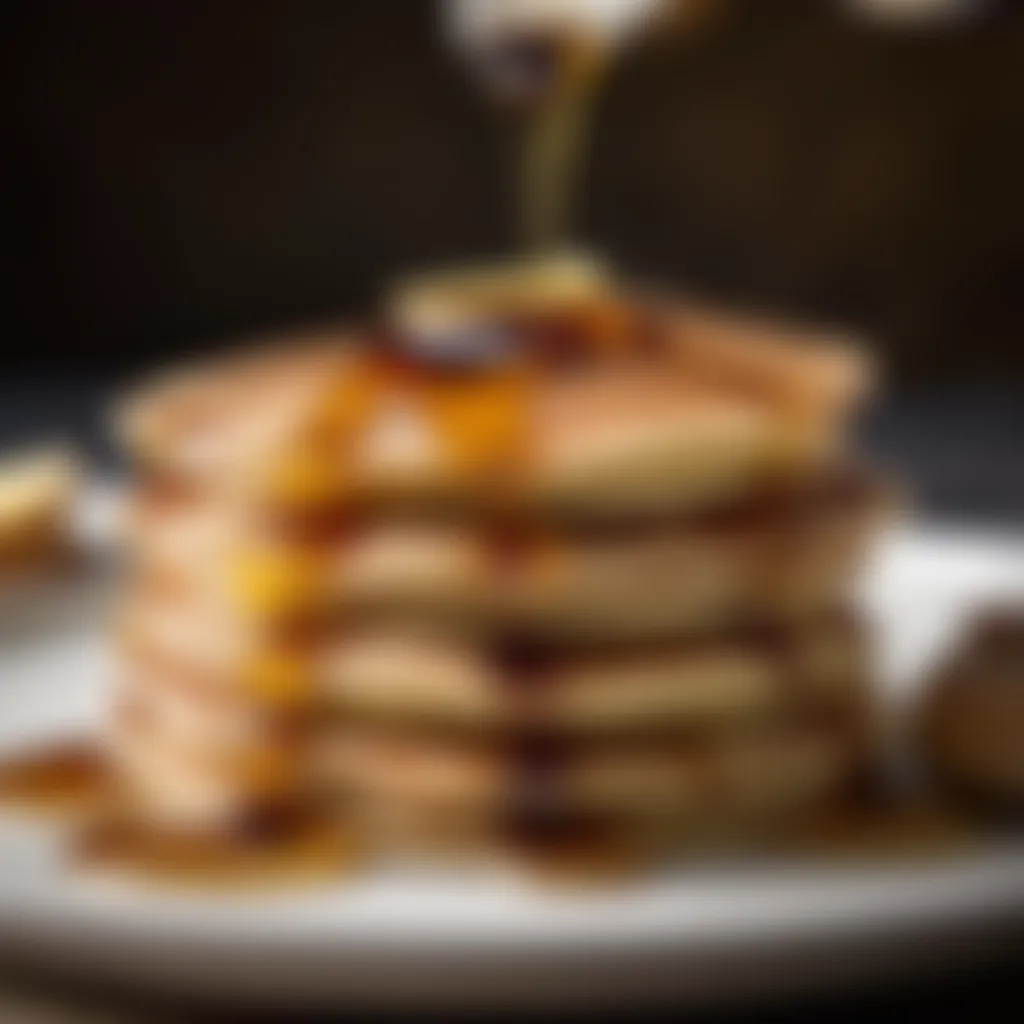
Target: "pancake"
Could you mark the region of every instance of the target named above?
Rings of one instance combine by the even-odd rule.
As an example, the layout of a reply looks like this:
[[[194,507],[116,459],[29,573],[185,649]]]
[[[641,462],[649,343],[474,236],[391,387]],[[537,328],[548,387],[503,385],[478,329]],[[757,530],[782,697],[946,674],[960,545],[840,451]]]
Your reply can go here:
[[[680,748],[674,757],[637,748],[632,753],[590,753],[539,780],[524,781],[493,756],[475,759],[435,744],[415,746],[370,743],[357,752],[359,737],[346,734],[347,758],[335,751],[333,785],[343,787],[345,815],[386,854],[497,861],[528,872],[556,873],[570,880],[588,876],[595,868],[634,871],[666,859],[750,852],[782,839],[821,807],[841,798],[863,767],[862,753],[839,733],[778,725],[735,733],[723,732],[698,753]]]
[[[820,721],[782,715],[757,722],[725,724],[702,732],[682,730],[640,735],[576,739],[527,732],[514,738],[456,735],[427,728],[399,729],[363,722],[324,730],[316,754],[317,776],[325,790],[395,806],[431,808],[442,814],[574,813],[597,810],[645,816],[705,815],[725,802],[754,811],[827,790],[853,762],[861,747],[852,721]]]
[[[396,381],[365,352],[338,372],[335,384],[305,381],[346,395],[344,401],[363,401],[364,388],[374,395],[357,422],[313,450],[306,441],[307,422],[317,418],[299,399],[303,389],[265,399],[259,394],[235,407],[218,397],[215,382],[198,376],[195,397],[180,383],[143,401],[132,418],[136,450],[162,476],[194,482],[213,481],[268,505],[290,508],[343,493],[352,499],[418,504],[427,501],[504,503],[511,488],[514,500],[563,514],[677,507],[716,501],[770,476],[787,455],[794,439],[769,417],[741,401],[702,393],[658,369],[621,375],[592,374],[572,382],[495,371],[439,382],[431,376]],[[223,389],[229,396],[242,387],[224,381]]]
[[[803,487],[792,487],[700,514],[607,525],[551,535],[551,541],[517,574],[513,566],[508,576],[508,615],[541,635],[614,637],[691,633],[746,621],[772,621],[804,616],[838,604],[856,576],[871,540],[886,517],[890,502],[879,482],[859,473],[829,473]]]
[[[193,605],[159,607],[154,600],[138,600],[123,617],[120,636],[121,661],[127,676],[157,677],[173,681],[203,699],[243,702],[284,713],[320,704],[352,715],[453,723],[494,730],[522,722],[543,722],[578,731],[626,729],[665,719],[684,722],[757,715],[793,699],[842,700],[866,673],[870,653],[860,631],[845,621],[810,622],[765,631],[729,630],[702,637],[646,643],[549,646],[542,642],[481,637],[400,621],[379,621],[311,637],[268,636],[231,632]]]
[[[284,617],[318,610],[352,614],[397,610],[470,622],[512,621],[546,635],[640,635],[709,627],[740,619],[781,617],[836,603],[850,582],[889,503],[882,486],[866,473],[831,470],[800,488],[790,487],[707,513],[570,526],[535,520],[479,521],[345,514],[303,526],[302,521],[273,525],[230,503],[202,494],[176,500],[142,492],[129,522],[129,542],[139,575],[198,590],[200,600],[221,600],[252,616]]]
[[[435,352],[428,358],[382,336],[337,334],[326,343],[295,341],[283,348],[178,375],[131,398],[119,418],[126,446],[153,475],[235,491],[266,505],[309,507],[340,499],[399,502],[445,501],[522,506],[560,516],[605,515],[706,506],[818,466],[837,450],[839,426],[853,403],[859,364],[854,354],[805,354],[754,331],[734,332],[719,367],[688,326],[660,325],[654,345],[638,311],[609,355],[605,327],[580,343],[570,371],[554,356],[544,324],[519,324],[498,358],[471,348],[467,357]],[[782,401],[763,381],[777,371],[786,384]],[[496,325],[482,313],[478,333],[492,331]]]
[[[452,722],[493,729],[526,723],[578,732],[607,732],[645,727],[658,722],[696,723],[765,714],[794,699],[843,699],[863,676],[866,654],[862,639],[846,625],[821,625],[786,631],[777,639],[728,635],[654,645],[638,644],[620,650],[600,645],[590,651],[555,651],[515,645],[499,651],[455,637],[391,627],[349,634],[324,653],[320,675],[325,700],[345,713],[411,721]]]

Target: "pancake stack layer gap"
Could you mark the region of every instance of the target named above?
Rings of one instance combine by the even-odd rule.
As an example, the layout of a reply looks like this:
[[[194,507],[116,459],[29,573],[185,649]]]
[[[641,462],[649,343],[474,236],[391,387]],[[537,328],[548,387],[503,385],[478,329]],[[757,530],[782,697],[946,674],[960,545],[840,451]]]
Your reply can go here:
[[[511,860],[533,868],[582,870],[763,841],[849,784],[874,742],[869,635],[850,607],[849,590],[889,504],[882,486],[847,450],[846,422],[872,385],[865,357],[849,342],[639,296],[583,260],[556,260],[427,277],[395,289],[375,326],[293,338],[155,382],[125,403],[118,426],[138,471],[126,525],[130,559],[116,634],[122,676],[107,735],[118,787],[117,812],[90,846],[93,858],[232,870],[292,847],[319,868],[350,863],[353,845],[383,854]]]

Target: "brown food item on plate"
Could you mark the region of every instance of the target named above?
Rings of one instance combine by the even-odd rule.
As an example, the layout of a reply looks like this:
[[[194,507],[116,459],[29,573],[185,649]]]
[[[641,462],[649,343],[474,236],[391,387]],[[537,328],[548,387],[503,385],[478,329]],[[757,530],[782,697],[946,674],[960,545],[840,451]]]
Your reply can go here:
[[[1024,816],[1024,605],[997,605],[980,610],[966,636],[929,683],[917,711],[916,732],[928,767],[947,792],[965,799],[969,805],[1018,818]]]

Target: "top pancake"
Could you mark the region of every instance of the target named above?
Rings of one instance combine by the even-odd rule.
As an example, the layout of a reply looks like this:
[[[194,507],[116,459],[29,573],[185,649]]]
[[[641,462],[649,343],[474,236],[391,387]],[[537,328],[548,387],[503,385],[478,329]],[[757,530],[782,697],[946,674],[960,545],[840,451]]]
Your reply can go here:
[[[151,472],[187,486],[230,490],[260,504],[301,510],[354,501],[483,503],[565,516],[625,514],[715,504],[773,480],[813,469],[836,452],[845,416],[866,388],[867,370],[860,355],[832,338],[815,345],[803,333],[753,326],[685,308],[668,310],[629,300],[585,275],[555,284],[538,273],[500,289],[492,278],[459,288],[458,280],[444,279],[433,290],[422,282],[395,301],[385,328],[376,332],[327,331],[323,337],[284,339],[280,345],[158,382],[129,400],[120,417],[121,436],[132,455]]]

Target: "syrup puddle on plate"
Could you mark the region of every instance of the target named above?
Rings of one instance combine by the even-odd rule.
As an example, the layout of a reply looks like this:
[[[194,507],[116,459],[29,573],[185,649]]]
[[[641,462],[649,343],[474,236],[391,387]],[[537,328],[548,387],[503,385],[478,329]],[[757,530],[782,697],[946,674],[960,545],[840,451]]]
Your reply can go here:
[[[31,814],[62,817],[78,817],[108,802],[111,794],[110,774],[102,754],[96,744],[84,739],[73,739],[54,744],[33,747],[18,755],[0,760],[0,805]]]
[[[312,812],[293,814],[267,828],[216,834],[169,834],[132,823],[119,813],[115,786],[99,745],[82,738],[33,748],[0,761],[0,807],[25,815],[53,820],[71,825],[68,841],[71,864],[84,873],[115,873],[166,889],[270,890],[326,883],[349,874],[358,858],[352,832],[338,816]]]

